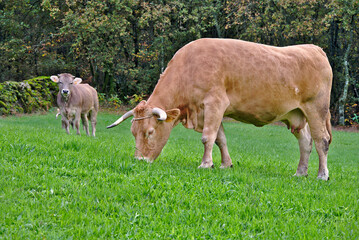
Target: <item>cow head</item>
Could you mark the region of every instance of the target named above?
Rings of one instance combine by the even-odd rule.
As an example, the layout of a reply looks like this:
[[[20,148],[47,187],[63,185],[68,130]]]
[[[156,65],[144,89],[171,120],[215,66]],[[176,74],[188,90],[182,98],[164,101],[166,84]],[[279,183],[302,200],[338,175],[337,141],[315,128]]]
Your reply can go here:
[[[54,82],[58,83],[59,89],[59,91],[61,94],[65,99],[69,98],[70,95],[73,88],[73,85],[79,84],[83,81],[82,80],[81,78],[76,78],[72,75],[67,73],[62,73],[64,74],[60,74],[57,76],[51,76],[50,79]]]
[[[142,101],[133,109],[125,114],[115,122],[106,128],[110,128],[116,126],[129,117],[133,116],[131,130],[135,138],[136,144],[135,158],[139,159],[143,159],[151,162],[157,158],[161,152],[169,137],[172,129],[175,125],[176,121],[180,114],[180,109],[174,109],[165,111],[159,108],[149,106],[146,101]]]

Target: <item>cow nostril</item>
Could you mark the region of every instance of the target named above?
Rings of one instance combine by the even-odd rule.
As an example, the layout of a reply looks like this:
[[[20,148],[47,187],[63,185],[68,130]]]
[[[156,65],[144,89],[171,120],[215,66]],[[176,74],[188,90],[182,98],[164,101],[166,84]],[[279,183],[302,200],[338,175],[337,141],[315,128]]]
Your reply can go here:
[[[69,90],[62,90],[63,95],[64,94],[68,94],[69,92]]]

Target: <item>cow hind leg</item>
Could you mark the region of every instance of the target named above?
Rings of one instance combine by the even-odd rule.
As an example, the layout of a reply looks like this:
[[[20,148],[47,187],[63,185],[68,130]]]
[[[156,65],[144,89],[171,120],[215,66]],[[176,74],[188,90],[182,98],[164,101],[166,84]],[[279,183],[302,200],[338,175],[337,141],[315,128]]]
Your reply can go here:
[[[330,119],[330,114],[328,110],[325,114],[321,114],[320,111],[307,111],[307,117],[312,137],[314,140],[317,153],[318,153],[319,159],[318,179],[329,180],[329,172],[327,166],[327,158],[329,147],[331,140],[331,136],[330,121],[328,125],[328,119]]]
[[[96,128],[97,120],[97,111],[93,110],[89,113],[92,129],[92,136],[95,137]]]
[[[223,124],[221,122],[221,124],[218,131],[216,140],[215,141],[216,145],[219,147],[221,154],[221,168],[233,167],[232,162],[232,161],[229,154],[227,144],[226,138],[224,132]]]
[[[201,164],[198,168],[206,168],[213,167],[212,152],[214,143],[217,138],[218,133],[221,123],[225,109],[229,106],[229,99],[223,99],[224,94],[217,96],[212,94],[208,99],[205,100],[204,109],[204,122],[202,136],[202,142],[204,145],[204,153]]]
[[[76,129],[76,133],[77,135],[81,135],[80,132],[80,121],[81,115],[80,113],[76,113],[75,118],[73,121],[74,121],[74,125]]]
[[[306,124],[305,127],[298,132],[293,133],[296,138],[297,138],[299,146],[300,152],[300,158],[297,170],[295,174],[295,176],[307,176],[308,174],[308,162],[312,149],[312,142],[313,142],[308,124]]]
[[[289,112],[283,117],[282,122],[284,122],[291,131],[293,135],[297,138],[299,146],[300,152],[300,159],[297,170],[295,176],[307,176],[308,172],[308,161],[311,153],[313,140],[312,139],[309,126],[306,120],[306,117],[301,109],[297,108]]]
[[[87,135],[89,136],[89,125],[87,116],[87,112],[86,114],[81,114],[81,117],[84,129]]]

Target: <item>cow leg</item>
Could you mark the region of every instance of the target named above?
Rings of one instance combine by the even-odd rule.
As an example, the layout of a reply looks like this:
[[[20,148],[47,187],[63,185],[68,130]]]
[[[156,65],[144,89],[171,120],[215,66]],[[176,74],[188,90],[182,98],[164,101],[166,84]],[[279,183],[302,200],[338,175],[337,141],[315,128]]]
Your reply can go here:
[[[76,129],[76,133],[77,135],[81,135],[80,132],[80,122],[81,114],[80,112],[75,114],[74,124]]]
[[[215,141],[216,145],[219,147],[221,154],[221,168],[233,167],[232,162],[232,161],[229,154],[227,146],[227,143],[224,131],[223,124],[221,123],[218,131],[216,140]]]
[[[87,136],[89,136],[89,125],[87,116],[87,112],[86,114],[81,114],[81,117],[84,129],[86,132]]]
[[[65,129],[66,129],[66,121],[62,119],[61,121],[62,123],[62,128]]]
[[[97,112],[93,110],[90,113],[90,118],[92,129],[92,136],[95,137],[96,128],[97,118]]]
[[[298,132],[294,131],[294,135],[297,139],[299,144],[300,154],[300,159],[297,170],[295,176],[306,176],[309,174],[307,173],[308,167],[308,162],[312,149],[312,142],[313,142],[308,124],[306,124],[305,127]]]
[[[327,166],[327,156],[331,139],[330,118],[329,111],[325,115],[315,111],[307,111],[307,117],[312,136],[314,140],[317,153],[318,153],[319,159],[318,179],[327,180],[329,179],[329,172]]]
[[[212,152],[214,143],[217,138],[218,133],[225,110],[229,104],[229,99],[223,99],[224,94],[217,97],[214,95],[210,95],[210,99],[207,100],[204,106],[204,122],[202,136],[202,142],[204,145],[204,153],[201,164],[198,168],[208,168],[213,167]]]
[[[68,120],[67,119],[63,119],[65,120],[62,120],[62,128],[64,128],[66,130],[67,134],[70,134],[69,128],[69,124],[70,125]]]

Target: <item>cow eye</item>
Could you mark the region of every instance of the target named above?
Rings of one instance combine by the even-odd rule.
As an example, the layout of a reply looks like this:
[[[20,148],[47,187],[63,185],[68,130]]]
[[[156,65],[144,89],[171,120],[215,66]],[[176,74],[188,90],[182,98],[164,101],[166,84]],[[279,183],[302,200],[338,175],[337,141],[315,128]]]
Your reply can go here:
[[[154,128],[150,128],[148,131],[148,135],[150,136],[151,135],[155,132],[155,129]]]
[[[69,83],[72,84],[73,84],[73,82]]]
[[[62,82],[58,82],[58,84],[64,84]]]

